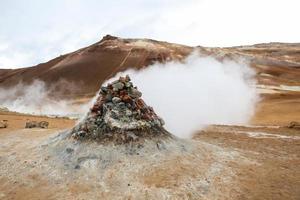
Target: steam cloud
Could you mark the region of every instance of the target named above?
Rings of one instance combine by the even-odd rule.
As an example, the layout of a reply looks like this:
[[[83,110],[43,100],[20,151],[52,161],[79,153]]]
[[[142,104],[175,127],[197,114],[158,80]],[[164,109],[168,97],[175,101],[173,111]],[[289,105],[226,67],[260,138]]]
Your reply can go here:
[[[184,138],[188,137],[195,131],[202,128],[208,124],[246,124],[254,113],[255,105],[258,100],[258,95],[254,86],[255,84],[253,77],[254,73],[247,64],[230,61],[219,61],[211,57],[204,57],[195,52],[182,62],[170,62],[163,64],[158,63],[140,71],[130,70],[117,74],[114,79],[121,75],[129,74],[135,84],[143,94],[143,98],[147,104],[153,107],[157,114],[165,120],[167,129],[174,134]],[[54,88],[46,89],[44,81],[36,81],[29,85],[24,85],[20,83],[16,86],[8,89],[0,89],[0,105],[6,107],[11,110],[26,113],[53,115],[66,115],[79,114],[82,118],[92,104],[74,105],[71,101],[63,100],[56,100],[51,97]]]
[[[221,62],[211,57],[201,57],[196,51],[183,62],[171,62],[164,64],[157,63],[152,66],[140,71],[129,70],[121,73],[115,77],[122,75],[129,74],[135,84],[143,94],[143,98],[147,104],[153,106],[155,111],[165,120],[167,129],[174,134],[182,138],[190,137],[193,132],[209,124],[246,124],[254,113],[255,105],[258,99],[258,95],[254,86],[255,84],[253,77],[254,73],[250,67],[245,63],[239,63],[231,61],[225,61]]]
[[[62,82],[54,84],[51,88],[47,88],[44,82],[39,80],[35,80],[32,84],[26,85],[21,82],[17,85],[13,87],[9,88],[0,88],[0,106],[8,108],[9,110],[24,113],[34,114],[41,115],[50,115],[69,116],[81,114],[85,113],[88,105],[75,105],[72,101],[68,100],[55,99],[53,96],[54,89],[58,94],[57,90],[57,86]],[[70,88],[74,88],[71,83],[67,83]]]

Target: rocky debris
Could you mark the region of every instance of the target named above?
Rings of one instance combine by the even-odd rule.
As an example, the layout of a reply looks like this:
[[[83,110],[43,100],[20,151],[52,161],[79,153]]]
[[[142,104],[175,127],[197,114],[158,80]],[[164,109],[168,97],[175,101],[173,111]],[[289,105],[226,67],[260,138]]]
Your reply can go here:
[[[134,87],[129,76],[128,75],[124,77],[120,77],[118,80],[101,87],[98,98],[85,119],[72,129],[71,134],[74,139],[91,139],[103,142],[110,141],[114,141],[117,143],[126,143],[132,141],[137,141],[141,139],[158,136],[172,136],[163,128],[164,122],[154,111],[152,107],[146,105],[146,103],[141,99],[142,93],[135,87]]]
[[[289,123],[291,124],[288,125],[288,128],[296,129],[300,129],[300,122],[293,121]]]
[[[41,122],[33,121],[27,121],[25,127],[26,128],[46,128],[44,129],[48,128],[49,124],[49,122],[45,121],[39,121]]]
[[[7,120],[3,120],[1,121],[0,122],[0,128],[7,128],[8,126],[8,121]]]

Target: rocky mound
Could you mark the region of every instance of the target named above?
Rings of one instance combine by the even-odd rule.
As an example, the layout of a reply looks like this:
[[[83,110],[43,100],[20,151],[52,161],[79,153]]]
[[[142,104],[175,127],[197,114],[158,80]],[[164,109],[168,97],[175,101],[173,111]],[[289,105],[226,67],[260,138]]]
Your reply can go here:
[[[79,140],[96,140],[103,143],[112,142],[119,144],[140,141],[147,138],[160,137],[171,137],[171,134],[163,128],[164,122],[154,111],[152,107],[146,105],[146,103],[141,99],[142,94],[132,83],[128,75],[125,77],[121,77],[117,80],[102,87],[101,87],[99,95],[94,105],[83,121],[73,128],[71,132],[72,137]]]

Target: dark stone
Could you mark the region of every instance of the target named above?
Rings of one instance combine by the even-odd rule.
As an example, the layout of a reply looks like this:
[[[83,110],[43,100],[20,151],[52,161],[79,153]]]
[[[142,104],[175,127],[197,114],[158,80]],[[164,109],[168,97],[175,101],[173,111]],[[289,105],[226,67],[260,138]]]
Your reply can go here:
[[[76,169],[80,169],[80,165],[77,165],[73,168]]]
[[[70,148],[66,148],[66,152],[69,153],[71,153],[75,150],[71,148]]]

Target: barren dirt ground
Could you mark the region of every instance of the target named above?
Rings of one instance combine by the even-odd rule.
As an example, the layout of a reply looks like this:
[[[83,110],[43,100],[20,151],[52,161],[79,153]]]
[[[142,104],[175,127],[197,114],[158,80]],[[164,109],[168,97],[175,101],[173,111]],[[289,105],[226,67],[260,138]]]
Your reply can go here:
[[[50,137],[55,135],[61,131],[72,127],[76,121],[62,118],[50,118],[42,116],[34,116],[9,112],[0,112],[0,120],[8,120],[8,128],[0,129],[0,165],[3,167],[7,164],[8,159],[12,157],[16,158],[15,162],[20,162],[24,169],[34,168],[35,162],[33,157],[30,161],[30,156],[32,153],[32,148],[39,144]],[[0,199],[49,199],[48,193],[49,189],[49,183],[41,179],[34,173],[23,179],[22,174],[18,174],[17,171],[9,173],[9,169],[4,170],[2,169],[0,175]],[[45,120],[49,122],[49,129],[24,129],[27,120],[31,120],[40,121]],[[14,164],[6,167],[14,169]],[[14,182],[7,181],[11,178],[15,180]]]
[[[300,130],[295,130],[283,127],[274,126],[266,127],[218,126],[211,126],[195,135],[193,139],[204,141],[216,145],[225,149],[233,149],[255,162],[246,165],[240,164],[234,164],[232,167],[236,169],[238,174],[237,179],[239,186],[243,188],[243,194],[240,199],[299,199],[300,195]]]
[[[295,121],[300,122],[300,92],[290,92],[288,93],[268,94],[262,95],[261,101],[257,106],[256,112],[254,116],[251,121],[252,124],[257,125],[279,125],[284,126],[288,125],[291,121]]]
[[[112,175],[110,169],[105,176],[109,185],[105,186],[93,185],[93,180],[78,180],[74,178],[68,181],[63,181],[71,175],[61,175],[61,179],[56,179],[51,171],[45,171],[43,163],[49,158],[38,155],[34,149],[50,138],[55,136],[60,132],[73,126],[76,121],[62,118],[50,118],[3,112],[0,115],[0,120],[5,119],[9,121],[9,127],[5,129],[0,129],[0,199],[139,199],[152,199],[161,197],[161,199],[278,199],[299,199],[300,195],[300,130],[287,128],[283,126],[251,126],[247,127],[241,126],[211,126],[195,134],[191,141],[198,146],[192,154],[186,157],[170,156],[167,160],[151,163],[152,167],[143,172],[136,171],[135,174],[139,174],[138,181],[133,178],[131,185],[138,185],[136,189],[129,188],[124,190],[124,185],[119,187],[118,179],[124,169],[120,167],[120,175]],[[27,119],[32,120],[46,120],[50,122],[50,129],[23,129]],[[141,191],[138,187],[145,188],[145,191]],[[266,116],[268,119],[268,112],[264,112]],[[167,194],[163,198],[161,194]],[[124,191],[124,195],[119,194]]]

